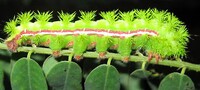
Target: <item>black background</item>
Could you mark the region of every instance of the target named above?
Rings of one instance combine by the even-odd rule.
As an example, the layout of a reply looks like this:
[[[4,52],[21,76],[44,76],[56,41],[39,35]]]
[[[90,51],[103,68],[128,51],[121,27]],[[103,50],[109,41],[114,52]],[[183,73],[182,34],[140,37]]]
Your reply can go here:
[[[115,10],[118,9],[121,11],[129,11],[135,9],[141,9],[156,8],[160,10],[168,10],[169,12],[173,12],[176,16],[180,18],[181,21],[185,22],[186,25],[190,34],[190,42],[188,43],[187,56],[188,57],[183,60],[188,62],[200,64],[200,57],[199,53],[200,49],[200,43],[199,45],[200,39],[200,13],[200,9],[199,11],[200,3],[196,0],[0,0],[0,38],[6,39],[7,35],[3,32],[3,28],[4,26],[6,21],[13,18],[14,15],[16,15],[21,12],[28,11],[37,11],[35,10],[44,11],[53,11],[54,17],[56,17],[55,20],[57,20],[57,11],[61,11],[62,10],[65,12],[74,12],[74,11],[78,12],[79,10],[88,11],[94,10],[101,11]],[[198,81],[200,77],[200,75],[198,72],[190,71],[188,72],[187,72],[195,83],[196,87],[200,87],[200,81]]]

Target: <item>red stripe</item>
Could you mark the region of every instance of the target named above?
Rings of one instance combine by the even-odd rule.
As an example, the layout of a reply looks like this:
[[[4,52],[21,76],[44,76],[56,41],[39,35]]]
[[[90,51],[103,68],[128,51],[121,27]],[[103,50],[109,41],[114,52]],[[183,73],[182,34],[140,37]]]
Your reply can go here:
[[[127,32],[114,30],[110,30],[98,29],[84,29],[86,30],[82,29],[77,29],[75,30],[44,30],[38,31],[24,30],[20,33],[17,35],[16,34],[15,40],[19,40],[22,36],[24,34],[31,34],[35,35],[42,32],[49,33],[51,34],[51,32],[59,32],[57,33],[62,32],[68,32],[83,31],[84,30],[86,32],[93,32],[94,30],[94,33],[91,33],[87,35],[92,35],[103,36],[103,34],[98,34],[98,32],[107,32],[111,34],[129,34],[141,32],[145,32],[154,33],[155,35],[159,35],[158,34],[156,31],[144,29],[136,30]],[[139,36],[143,34],[138,34],[134,36]],[[119,37],[121,38],[124,38],[124,36]],[[113,37],[117,37],[119,36],[111,36]],[[53,34],[51,35],[55,35],[57,34]]]

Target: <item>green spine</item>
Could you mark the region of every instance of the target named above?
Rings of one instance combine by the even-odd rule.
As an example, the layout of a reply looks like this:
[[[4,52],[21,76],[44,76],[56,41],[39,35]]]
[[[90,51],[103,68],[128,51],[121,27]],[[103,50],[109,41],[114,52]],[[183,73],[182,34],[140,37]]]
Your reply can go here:
[[[23,30],[27,29],[28,30],[36,31],[41,30],[64,30],[89,29],[97,29],[125,31],[143,30],[144,29],[157,31],[158,36],[152,36],[144,35],[140,36],[136,36],[120,39],[122,38],[115,38],[108,36],[97,36],[81,35],[75,36],[71,35],[65,36],[38,35],[34,36],[24,36],[17,41],[17,45],[24,45],[30,40],[32,44],[41,45],[41,43],[46,42],[50,40],[48,47],[49,47],[53,50],[60,50],[64,48],[72,41],[74,42],[73,48],[74,54],[78,55],[82,55],[88,48],[91,43],[96,42],[96,52],[105,52],[114,45],[119,46],[115,48],[121,55],[125,56],[129,56],[132,49],[137,50],[144,49],[147,53],[152,52],[159,55],[163,57],[181,57],[186,55],[186,47],[188,40],[189,35],[185,25],[172,13],[165,11],[159,11],[156,9],[150,9],[146,10],[134,10],[127,12],[121,12],[117,10],[105,12],[101,12],[100,15],[103,19],[98,20],[94,21],[95,13],[97,11],[86,12],[80,11],[81,16],[80,16],[78,21],[72,22],[76,14],[74,13],[71,14],[62,12],[58,13],[60,21],[49,22],[52,17],[52,12],[36,12],[38,13],[31,12],[27,12],[18,14],[17,18],[15,18],[6,23],[4,30],[10,37],[6,41],[6,42],[10,41]],[[37,20],[35,22],[31,22],[32,18]]]

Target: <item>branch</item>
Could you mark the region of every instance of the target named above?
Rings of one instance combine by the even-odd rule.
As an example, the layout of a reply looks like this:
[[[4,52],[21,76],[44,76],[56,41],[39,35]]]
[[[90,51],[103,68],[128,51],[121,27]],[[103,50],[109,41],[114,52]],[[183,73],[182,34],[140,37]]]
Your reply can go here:
[[[150,62],[148,63],[153,64],[167,66],[172,67],[183,68],[183,67],[188,69],[191,70],[198,72],[200,72],[200,64],[195,64],[187,62],[182,61],[168,60],[163,60],[158,63],[157,64],[155,59],[154,59]],[[34,48],[34,53],[45,54],[52,54],[52,50],[48,48],[46,48],[36,47],[38,48]],[[130,60],[128,61],[135,62],[147,62],[147,57],[145,56],[132,56],[134,55],[130,56]],[[106,58],[112,57],[114,61],[115,60],[121,60],[122,56],[119,54],[113,53],[109,53],[109,52],[106,54]],[[94,52],[87,52],[83,54],[83,57],[92,58],[99,58],[98,53]],[[28,51],[33,50],[33,47],[21,46],[23,47],[18,47],[17,51],[20,52],[30,52]],[[72,52],[72,50],[62,50],[61,53],[61,55],[65,56],[69,56]],[[6,45],[2,43],[0,43],[0,49],[8,49]]]

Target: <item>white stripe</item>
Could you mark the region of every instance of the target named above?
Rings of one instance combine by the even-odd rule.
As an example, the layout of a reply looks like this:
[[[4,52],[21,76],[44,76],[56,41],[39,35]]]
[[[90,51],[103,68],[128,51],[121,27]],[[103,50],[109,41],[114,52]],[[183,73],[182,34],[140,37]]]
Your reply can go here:
[[[106,31],[97,31],[99,32],[93,31],[81,31],[77,30],[79,31],[69,32],[62,32],[64,31],[58,32],[40,32],[36,34],[39,35],[46,35],[50,34],[61,35],[72,35],[77,34],[84,35],[93,34],[106,36],[110,36],[125,37],[130,37],[141,34],[142,35],[147,34],[152,36],[156,36],[158,35],[152,32],[146,32],[148,31],[143,32],[145,31],[140,31],[132,33],[127,33],[129,34],[125,33],[127,34],[123,33],[125,34],[115,33],[111,33],[108,31],[104,32]],[[24,34],[21,36],[28,36],[33,35],[35,34]],[[25,31],[26,33],[26,30]]]

